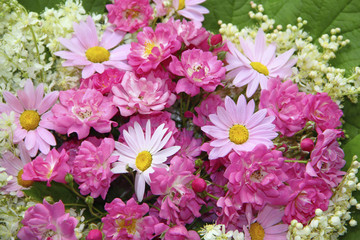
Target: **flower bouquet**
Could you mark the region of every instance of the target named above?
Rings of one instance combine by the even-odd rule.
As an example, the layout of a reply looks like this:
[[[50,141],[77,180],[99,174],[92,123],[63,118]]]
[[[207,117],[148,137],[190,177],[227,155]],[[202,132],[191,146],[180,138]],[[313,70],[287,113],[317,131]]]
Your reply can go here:
[[[1,94],[0,99],[0,192],[0,239],[84,239],[89,240],[112,239],[167,239],[195,240],[230,239],[239,240],[296,239],[357,239],[358,204],[354,192],[360,188],[357,176],[358,170],[360,106],[357,102],[360,89],[359,45],[356,41],[360,35],[359,4],[328,0],[280,1],[232,1],[221,2],[214,0],[93,0],[39,1],[35,4],[24,0],[1,0],[0,27],[1,36],[0,61]]]

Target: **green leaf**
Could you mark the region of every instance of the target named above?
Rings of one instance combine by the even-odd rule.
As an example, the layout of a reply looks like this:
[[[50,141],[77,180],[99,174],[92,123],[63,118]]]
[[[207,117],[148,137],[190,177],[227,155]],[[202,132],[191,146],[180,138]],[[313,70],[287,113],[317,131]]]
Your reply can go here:
[[[65,0],[25,0],[18,0],[18,2],[22,5],[29,11],[40,13],[44,11],[45,7],[50,8],[57,8],[57,5],[65,1]]]
[[[51,187],[47,187],[45,182],[34,182],[34,183],[31,188],[27,190],[23,190],[23,191],[26,195],[30,196],[35,200],[39,202],[42,202],[44,197],[49,196],[51,196],[55,202],[62,200],[63,203],[75,203],[79,202],[79,201],[76,195],[69,189],[64,186],[64,184],[53,182],[51,183]]]
[[[82,4],[87,13],[96,13],[101,14],[105,12],[106,11],[106,7],[104,6],[108,3],[112,3],[110,1],[106,0],[83,0]]]

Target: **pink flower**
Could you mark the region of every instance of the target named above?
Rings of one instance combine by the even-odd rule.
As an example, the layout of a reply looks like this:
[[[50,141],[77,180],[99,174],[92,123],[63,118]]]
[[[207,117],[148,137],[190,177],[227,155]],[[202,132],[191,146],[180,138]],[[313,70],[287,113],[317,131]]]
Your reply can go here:
[[[279,208],[267,205],[259,211],[256,218],[253,215],[252,208],[249,204],[246,206],[246,210],[245,214],[247,218],[248,225],[243,227],[243,230],[245,234],[245,240],[260,239],[268,240],[272,239],[281,240],[286,240],[287,238],[288,224],[281,224],[281,220],[284,215],[284,211]]]
[[[141,33],[140,31],[137,35],[138,42],[132,42],[130,52],[128,56],[128,61],[131,66],[136,70],[136,73],[141,74],[148,72],[152,69],[156,69],[160,63],[169,57],[173,53],[180,49],[181,43],[177,39],[177,35],[173,33],[167,28],[160,25],[154,30],[149,27],[145,27]]]
[[[136,201],[132,198],[125,203],[121,199],[117,198],[110,203],[105,203],[105,210],[109,213],[104,217],[102,218],[103,226],[103,232],[107,240],[115,240],[119,239],[128,240],[132,239],[139,240],[143,240],[152,239],[157,233],[157,228],[162,228],[164,224],[160,224],[155,217],[149,216],[144,217],[144,215],[148,213],[149,209],[148,205],[145,203],[138,205]]]
[[[104,33],[101,41],[99,43],[95,24],[93,20],[89,15],[86,22],[80,21],[79,24],[74,22],[73,26],[75,33],[71,39],[59,38],[60,43],[66,47],[70,51],[59,51],[53,54],[67,60],[63,64],[63,66],[85,66],[82,71],[82,78],[88,78],[96,72],[103,73],[105,69],[110,67],[125,70],[131,70],[131,67],[125,62],[130,49],[130,44],[121,45],[116,47],[122,40],[125,34],[124,32],[118,31],[108,28]]]
[[[175,21],[172,17],[165,23],[160,23],[159,25],[165,26],[171,29],[172,33],[178,34],[177,35],[178,40],[185,44],[188,47],[193,46],[200,47],[203,42],[206,42],[211,34],[204,28],[203,28],[200,22],[191,21],[187,21],[184,19]]]
[[[184,17],[185,17],[194,21],[203,22],[204,18],[203,14],[208,14],[209,12],[210,11],[206,8],[198,4],[205,2],[207,0],[173,0],[173,6],[176,11],[177,9],[177,13]]]
[[[329,200],[332,195],[332,191],[325,181],[320,178],[306,177],[308,178],[296,179],[289,182],[293,193],[289,195],[289,201],[285,208],[285,215],[282,220],[289,225],[293,219],[295,219],[303,224],[307,224],[309,220],[315,216],[315,210],[319,208],[324,211],[328,209]]]
[[[192,230],[188,231],[183,225],[177,225],[170,228],[170,229],[166,231],[164,238],[164,240],[200,240],[200,237],[196,231]]]
[[[52,239],[76,240],[75,232],[74,230],[78,222],[76,218],[69,216],[69,213],[65,213],[65,209],[64,205],[61,200],[57,202],[52,205],[45,201],[44,199],[43,204],[38,203],[34,206],[30,207],[25,213],[24,219],[20,222],[24,225],[19,231],[17,236],[22,240],[35,239],[33,240]]]
[[[149,0],[115,0],[113,4],[107,4],[105,8],[109,11],[108,16],[109,22],[116,25],[116,30],[119,30],[132,33],[138,30],[139,28],[147,26],[149,22],[152,18],[153,10],[149,3]]]
[[[343,132],[338,130],[332,129],[326,129],[323,133],[319,134],[317,140],[315,147],[311,153],[310,157],[311,161],[307,163],[306,168],[306,173],[313,177],[319,177],[323,179],[330,187],[334,188],[340,183],[345,172],[340,170],[345,166],[346,162],[344,159],[344,153],[336,139],[343,135]]]
[[[227,185],[229,189],[229,194],[233,197],[234,201],[240,204],[247,203],[251,203],[253,207],[258,209],[263,207],[266,203],[273,205],[282,205],[287,203],[290,190],[284,183],[288,178],[282,167],[284,160],[280,151],[271,151],[267,149],[265,145],[258,145],[250,152],[242,152],[241,154],[233,153],[229,155],[231,163],[225,171],[224,176],[230,181]]]
[[[267,109],[268,115],[271,116],[275,116],[274,123],[276,127],[275,130],[280,132],[286,136],[291,136],[305,127],[306,121],[305,115],[303,112],[305,105],[305,93],[298,91],[297,85],[292,83],[290,79],[285,82],[281,82],[280,78],[269,78],[267,88],[261,91],[259,107],[261,109]]]
[[[81,79],[81,84],[79,89],[84,89],[88,88],[97,90],[103,94],[107,94],[111,92],[111,88],[121,82],[125,73],[124,71],[119,70],[115,68],[107,68],[102,74],[96,73],[90,77],[85,79]]]
[[[338,105],[325,93],[318,93],[315,95],[308,95],[308,102],[304,111],[308,119],[316,123],[316,132],[320,133],[327,129],[333,129],[341,125],[340,119],[343,114]]]
[[[210,151],[209,159],[213,159],[226,156],[232,150],[239,153],[242,151],[252,151],[257,145],[262,144],[269,148],[273,146],[272,140],[277,136],[276,132],[273,130],[275,126],[272,123],[275,117],[266,117],[267,110],[263,109],[255,113],[254,114],[255,104],[253,99],[247,105],[245,97],[242,95],[238,98],[237,105],[230,97],[226,96],[225,101],[225,108],[221,107],[217,107],[217,113],[209,115],[210,120],[213,125],[208,125],[201,127],[201,130],[209,135],[212,139],[209,145],[214,148]]]
[[[79,184],[80,194],[86,195],[90,193],[91,197],[96,198],[101,195],[102,198],[105,199],[107,193],[111,182],[114,178],[110,168],[112,163],[117,160],[117,156],[111,156],[115,148],[115,143],[113,139],[109,138],[104,138],[98,146],[88,141],[83,141],[80,147],[76,157],[72,164],[72,170],[71,172],[74,177],[74,180]]]
[[[169,107],[175,102],[176,98],[175,94],[171,93],[166,80],[156,77],[152,73],[146,77],[137,78],[133,72],[126,72],[120,85],[118,85],[113,87],[112,91],[114,95],[113,102],[119,109],[122,116],[129,116],[137,112],[144,114],[151,114],[156,113],[162,110],[167,107]]]
[[[80,140],[88,136],[90,131],[90,127],[92,127],[97,131],[101,133],[109,133],[112,125],[116,126],[118,124],[110,120],[117,112],[117,110],[110,99],[104,96],[99,92],[93,89],[82,89],[80,90],[69,90],[60,92],[60,104],[57,104],[52,108],[53,116],[51,120],[53,124],[52,128],[56,131],[62,134],[66,134],[70,135],[71,133],[76,132]]]
[[[182,130],[182,131],[177,134],[176,140],[175,144],[181,146],[182,146],[178,153],[175,155],[190,159],[194,161],[195,161],[196,156],[197,157],[201,154],[201,150],[200,148],[202,141],[200,138],[198,139],[193,136],[193,132],[185,129]]]
[[[276,49],[275,43],[271,44],[267,47],[265,35],[262,29],[259,29],[255,40],[255,44],[251,41],[240,38],[240,44],[245,56],[238,50],[234,44],[228,42],[228,47],[230,51],[226,56],[226,60],[229,64],[226,68],[229,72],[227,75],[228,79],[234,78],[233,83],[235,86],[240,87],[247,85],[246,96],[250,97],[255,93],[260,83],[261,89],[267,89],[267,83],[269,78],[274,78],[278,77],[284,79],[292,75],[291,67],[295,64],[297,60],[296,58],[290,59],[295,50],[296,49],[291,49],[277,57],[275,53]]]
[[[209,117],[210,114],[215,114],[217,110],[218,107],[225,107],[224,102],[219,95],[214,94],[210,94],[202,101],[199,107],[194,108],[197,114],[198,115],[193,117],[193,123],[198,126],[200,127],[211,124]]]
[[[192,96],[194,96],[200,93],[200,87],[207,92],[213,92],[219,84],[221,85],[220,81],[225,77],[225,69],[223,65],[222,61],[217,60],[217,56],[213,56],[211,52],[204,52],[199,49],[193,49],[184,51],[181,56],[181,62],[176,57],[172,56],[172,61],[169,66],[169,70],[174,74],[180,76],[185,76],[177,82],[176,89],[176,93],[184,92]]]
[[[70,172],[70,168],[67,162],[69,157],[64,149],[59,153],[56,149],[52,149],[46,157],[45,160],[43,157],[39,156],[32,161],[28,163],[24,166],[22,178],[25,180],[40,181],[47,181],[47,186],[50,186],[50,182],[54,180],[54,181],[62,183],[66,183],[65,178],[66,174]]]
[[[158,198],[157,203],[160,209],[159,216],[162,218],[167,220],[167,224],[173,223],[174,224],[180,224],[191,223],[197,217],[201,217],[200,210],[201,206],[205,203],[198,197],[192,188],[191,183],[196,177],[192,172],[178,167],[180,164],[175,162],[171,164],[169,171],[163,168],[156,168],[154,172],[150,175],[151,183],[150,185],[152,193],[156,195],[162,195]],[[181,161],[181,159],[177,159],[177,161]]]
[[[29,187],[33,184],[33,181],[26,180],[22,179],[23,169],[26,164],[31,162],[31,159],[26,150],[23,141],[18,144],[20,152],[20,159],[11,152],[7,151],[2,154],[2,158],[0,158],[0,167],[5,168],[5,171],[8,175],[14,177],[8,181],[7,185],[1,188],[1,192],[8,194],[16,193],[17,197],[24,197],[24,192],[20,191]]]
[[[9,113],[14,110],[15,114],[15,123],[18,127],[14,130],[13,143],[18,143],[25,139],[25,146],[31,157],[35,156],[39,150],[44,154],[48,153],[50,149],[50,145],[55,147],[56,141],[52,133],[48,131],[50,123],[48,119],[51,114],[48,110],[54,105],[58,98],[59,93],[57,91],[49,93],[43,98],[44,88],[43,84],[39,84],[36,89],[30,79],[28,79],[25,84],[24,89],[17,92],[18,97],[16,97],[11,93],[7,91],[3,91],[4,98],[7,104],[0,103],[0,113],[3,112]]]
[[[221,197],[219,199],[216,204],[218,208],[222,208],[217,211],[218,218],[216,219],[216,223],[219,224],[224,224],[228,230],[235,230],[242,229],[243,226],[247,224],[245,216],[242,211],[240,211],[242,208],[242,204],[240,204],[233,200],[232,196],[225,195],[227,196]]]
[[[98,229],[94,229],[90,230],[87,236],[86,235],[86,240],[102,240],[102,232]]]

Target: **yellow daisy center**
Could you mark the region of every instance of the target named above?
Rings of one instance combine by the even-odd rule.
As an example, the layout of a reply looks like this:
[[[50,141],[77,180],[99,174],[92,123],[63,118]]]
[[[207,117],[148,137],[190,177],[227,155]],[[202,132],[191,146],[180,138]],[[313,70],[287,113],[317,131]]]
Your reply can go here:
[[[185,8],[185,0],[179,0],[179,5],[178,10],[181,10]]]
[[[28,131],[36,129],[38,127],[40,120],[40,116],[36,111],[32,110],[25,110],[20,116],[19,120],[22,127]]]
[[[253,69],[260,73],[265,75],[266,76],[270,75],[269,74],[268,68],[266,66],[259,62],[251,62],[250,64]]]
[[[33,182],[32,180],[23,180],[22,177],[23,173],[23,169],[22,169],[18,172],[17,179],[18,185],[19,185],[26,188],[32,186]]]
[[[152,52],[152,50],[155,46],[156,45],[152,42],[150,42],[146,41],[145,44],[145,53],[147,56],[151,54]]]
[[[265,232],[263,228],[259,223],[255,222],[250,225],[250,229],[249,231],[251,238],[251,240],[263,240],[265,235]]]
[[[87,50],[85,53],[86,56],[88,60],[94,63],[101,63],[105,61],[109,60],[110,54],[110,52],[104,48],[99,46],[95,46],[88,49]]]
[[[136,158],[136,167],[143,172],[144,171],[150,167],[152,162],[152,155],[147,151],[141,151]]]
[[[136,223],[137,223],[136,219],[131,219],[133,220],[124,221],[126,220],[117,221],[118,225],[119,229],[118,227],[119,231],[121,229],[126,229],[128,233],[133,234],[135,234],[136,230]]]
[[[248,140],[249,136],[249,132],[246,127],[242,125],[236,124],[231,127],[229,131],[229,137],[230,141],[236,144],[242,144],[246,142]]]

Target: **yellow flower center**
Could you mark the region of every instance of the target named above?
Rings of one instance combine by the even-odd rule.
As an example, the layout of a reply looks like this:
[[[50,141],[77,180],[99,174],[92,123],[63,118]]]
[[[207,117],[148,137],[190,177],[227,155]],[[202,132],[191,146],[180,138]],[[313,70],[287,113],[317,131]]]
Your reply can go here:
[[[251,62],[250,64],[253,69],[260,73],[265,75],[266,76],[270,75],[269,74],[269,72],[266,66],[259,62]]]
[[[33,182],[32,180],[23,180],[22,177],[23,173],[23,169],[22,169],[18,172],[17,179],[18,185],[19,185],[26,188],[32,186]]]
[[[250,225],[250,229],[249,231],[251,238],[251,240],[263,240],[265,235],[265,232],[263,228],[259,223],[255,222]]]
[[[88,49],[85,54],[88,60],[94,63],[101,63],[105,61],[109,60],[110,54],[110,52],[104,48],[99,46],[95,46]]]
[[[248,139],[249,137],[249,133],[246,127],[242,125],[236,124],[231,127],[229,131],[229,137],[230,141],[236,144],[241,144],[245,143]]]
[[[147,151],[141,151],[136,158],[136,167],[143,172],[144,171],[150,167],[152,162],[152,155]]]
[[[150,42],[146,41],[145,44],[145,55],[148,56],[152,53],[152,49],[156,46],[155,45],[153,42]]]
[[[128,221],[123,220],[117,221],[119,231],[121,229],[126,229],[128,233],[133,234],[135,234],[136,230],[136,223],[137,223],[136,219],[131,219],[133,220],[126,220]]]
[[[40,116],[36,111],[32,110],[25,110],[20,116],[19,120],[22,127],[28,131],[36,129],[38,127],[40,120]]]
[[[181,10],[185,8],[185,0],[179,0],[179,5],[178,10]]]

